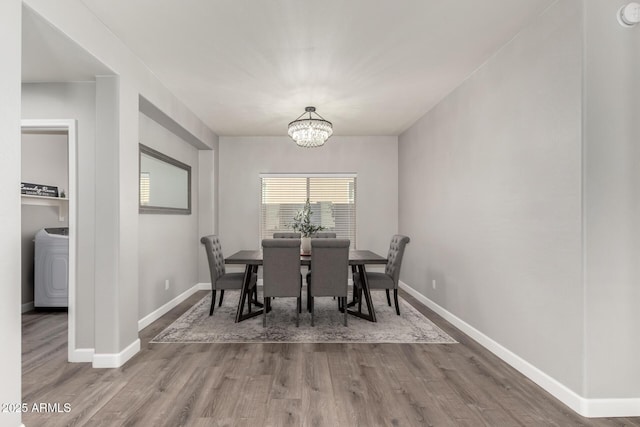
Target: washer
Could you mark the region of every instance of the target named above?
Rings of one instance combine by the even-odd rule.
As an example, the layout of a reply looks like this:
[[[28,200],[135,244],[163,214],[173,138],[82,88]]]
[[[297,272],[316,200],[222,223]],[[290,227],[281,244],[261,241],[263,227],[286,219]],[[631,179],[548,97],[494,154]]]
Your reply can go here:
[[[68,307],[68,245],[68,227],[60,228],[44,228],[37,232],[35,238],[34,279],[34,304],[35,308],[56,307]]]

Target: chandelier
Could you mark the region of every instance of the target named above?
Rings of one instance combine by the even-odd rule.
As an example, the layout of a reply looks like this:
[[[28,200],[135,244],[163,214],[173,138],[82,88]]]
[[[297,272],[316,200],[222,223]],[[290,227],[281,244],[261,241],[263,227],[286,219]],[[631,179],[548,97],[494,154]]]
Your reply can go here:
[[[307,148],[312,147],[318,147],[323,145],[333,132],[332,127],[332,123],[322,118],[319,114],[315,112],[315,107],[310,106],[305,108],[305,112],[295,120],[289,123],[288,128],[288,134],[295,142],[298,146]],[[313,118],[311,114],[315,114],[318,118]],[[308,117],[303,118],[303,116],[308,113]]]

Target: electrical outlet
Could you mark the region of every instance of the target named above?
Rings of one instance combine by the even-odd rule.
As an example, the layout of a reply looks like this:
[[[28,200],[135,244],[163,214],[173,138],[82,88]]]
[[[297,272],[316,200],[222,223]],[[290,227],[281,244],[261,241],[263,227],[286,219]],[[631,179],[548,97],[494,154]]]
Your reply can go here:
[[[170,283],[169,279],[166,279],[165,282],[165,290],[168,290],[170,287]]]
[[[437,286],[436,284],[436,280],[434,278],[432,281],[432,288],[435,290]]]

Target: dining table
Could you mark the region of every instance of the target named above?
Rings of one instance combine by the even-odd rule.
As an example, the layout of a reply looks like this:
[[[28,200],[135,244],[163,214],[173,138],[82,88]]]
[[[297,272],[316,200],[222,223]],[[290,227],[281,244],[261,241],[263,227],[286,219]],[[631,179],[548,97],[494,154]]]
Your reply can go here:
[[[263,313],[264,308],[257,310],[251,310],[251,302],[260,307],[263,305],[257,302],[257,293],[252,293],[250,288],[252,275],[257,273],[258,269],[263,263],[263,254],[262,250],[241,250],[224,259],[226,264],[233,265],[245,265],[244,279],[235,319],[236,323],[259,315]],[[362,301],[358,301],[358,310],[347,310],[349,314],[365,319],[372,322],[377,322],[366,273],[366,265],[385,265],[388,259],[369,250],[349,250],[349,263],[353,273],[358,274],[362,285],[362,292],[367,308],[367,313],[362,311]],[[310,266],[311,262],[312,254],[300,254],[300,262],[302,266]],[[248,307],[248,312],[245,313],[245,303]],[[251,299],[252,294],[255,295],[253,302]]]

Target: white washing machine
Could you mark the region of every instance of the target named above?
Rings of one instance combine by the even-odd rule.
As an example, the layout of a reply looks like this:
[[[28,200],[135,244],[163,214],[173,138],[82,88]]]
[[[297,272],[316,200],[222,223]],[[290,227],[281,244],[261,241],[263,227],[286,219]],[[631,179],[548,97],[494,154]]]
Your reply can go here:
[[[46,307],[68,307],[68,266],[69,250],[68,227],[60,228],[44,228],[36,233],[35,240],[34,275],[34,304],[35,308]]]

